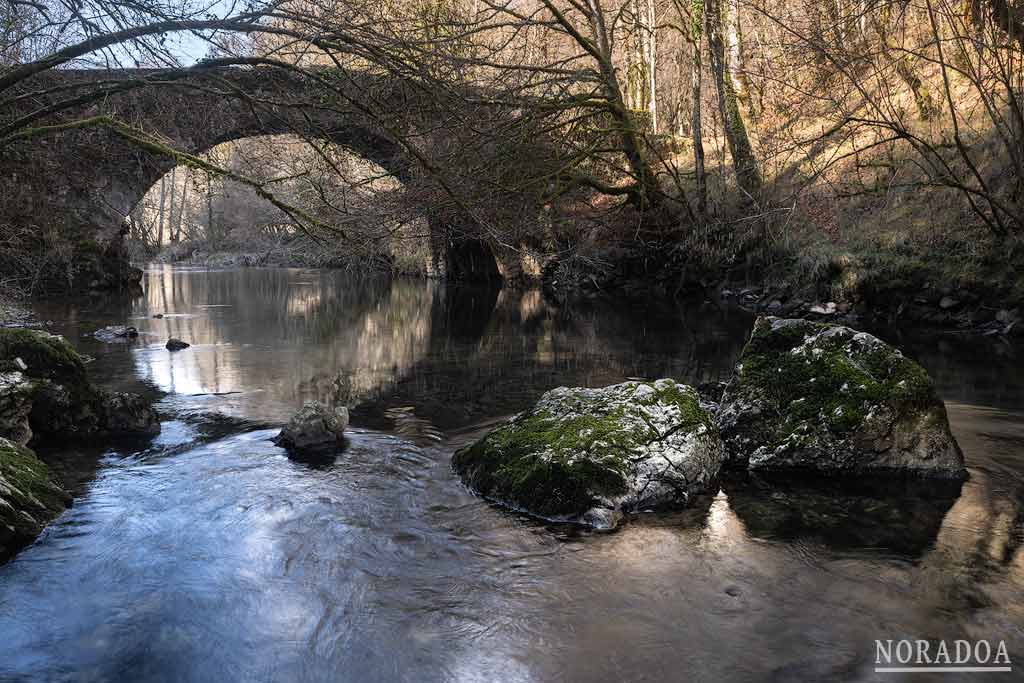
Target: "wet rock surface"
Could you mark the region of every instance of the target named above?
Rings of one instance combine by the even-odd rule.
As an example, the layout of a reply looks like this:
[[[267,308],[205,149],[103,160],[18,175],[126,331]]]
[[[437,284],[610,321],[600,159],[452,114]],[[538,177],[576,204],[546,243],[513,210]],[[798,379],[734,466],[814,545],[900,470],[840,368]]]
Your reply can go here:
[[[341,445],[345,428],[349,425],[349,415],[346,407],[330,407],[318,401],[311,401],[306,403],[291,419],[274,440],[275,444],[297,453],[312,453],[330,451]]]
[[[613,528],[627,512],[686,505],[694,494],[704,491],[716,476],[725,454],[714,420],[694,389],[667,378],[653,382],[629,382],[598,389],[563,387],[546,392],[534,406],[454,455],[453,466],[465,482],[485,497],[545,518],[579,522],[598,528]]]
[[[139,336],[136,328],[131,326],[116,325],[118,326],[108,326],[94,332],[92,336],[101,341],[112,343],[125,342],[135,339]]]
[[[70,501],[70,497],[53,477],[48,467],[28,449],[8,439],[0,437],[0,562],[33,540],[45,526],[62,512]]]
[[[82,435],[156,434],[161,430],[158,417],[146,400],[135,394],[108,391],[95,386],[90,382],[82,359],[63,338],[42,332],[23,329],[0,329],[0,560],[30,542],[46,524],[63,510],[69,499],[48,468],[26,445],[35,438],[58,442]]]
[[[17,371],[0,373],[0,434],[8,438],[18,445],[24,445],[28,443],[32,436],[29,418],[31,412],[33,400],[38,390],[37,384],[21,372]]]
[[[179,339],[175,338],[170,338],[166,344],[166,348],[170,351],[177,351],[185,349],[190,347],[190,344]]]
[[[729,453],[729,463],[755,470],[803,470],[826,474],[851,473],[886,470],[949,478],[965,477],[963,455],[949,429],[945,408],[925,370],[898,350],[871,335],[842,326],[766,317],[758,319],[723,397],[717,419]]]

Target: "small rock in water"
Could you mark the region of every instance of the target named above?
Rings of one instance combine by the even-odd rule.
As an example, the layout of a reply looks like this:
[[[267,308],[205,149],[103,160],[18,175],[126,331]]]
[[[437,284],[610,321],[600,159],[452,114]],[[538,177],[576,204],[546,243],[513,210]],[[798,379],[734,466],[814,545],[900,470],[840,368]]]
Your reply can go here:
[[[108,326],[94,332],[93,335],[96,339],[107,342],[119,342],[138,337],[138,331],[134,326]]]
[[[837,306],[835,302],[829,302],[824,304],[817,304],[810,307],[809,312],[812,313],[822,315],[831,315],[835,314],[837,310]]]
[[[348,409],[344,407],[332,408],[318,401],[306,402],[273,441],[278,445],[291,451],[302,452],[321,451],[336,447],[341,444],[344,431],[349,421]]]
[[[121,392],[101,391],[102,399],[100,404],[102,408],[100,419],[100,426],[103,431],[111,433],[140,434],[157,435],[160,431],[160,424],[158,416],[147,400],[136,394]]]
[[[179,339],[175,338],[170,338],[166,344],[166,348],[170,351],[176,351],[184,349],[190,347],[190,344]]]

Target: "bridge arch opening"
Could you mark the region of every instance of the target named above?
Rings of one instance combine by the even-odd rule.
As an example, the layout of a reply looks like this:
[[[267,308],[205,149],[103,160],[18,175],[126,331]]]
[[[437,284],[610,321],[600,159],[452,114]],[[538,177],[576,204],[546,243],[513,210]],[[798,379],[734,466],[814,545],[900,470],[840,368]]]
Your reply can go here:
[[[243,136],[213,145],[197,156],[237,177],[229,177],[167,159],[154,160],[155,173],[127,215],[126,225],[131,253],[136,260],[156,256],[165,261],[191,260],[214,265],[327,265],[469,281],[499,283],[502,279],[494,253],[485,241],[462,234],[455,238],[442,222],[429,217],[416,190],[406,185],[414,178],[385,145],[372,146],[372,156],[328,138],[306,139],[290,133]],[[263,189],[272,194],[277,203],[268,199]],[[244,183],[240,178],[253,180],[256,185]]]

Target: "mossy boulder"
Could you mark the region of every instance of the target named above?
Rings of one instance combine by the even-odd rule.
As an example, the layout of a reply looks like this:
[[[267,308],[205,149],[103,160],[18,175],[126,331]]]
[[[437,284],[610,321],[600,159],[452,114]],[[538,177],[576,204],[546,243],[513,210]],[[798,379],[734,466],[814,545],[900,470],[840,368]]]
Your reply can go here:
[[[893,347],[871,335],[842,326],[767,317],[759,318],[723,396],[717,419],[729,454],[729,463],[755,470],[804,470],[824,474],[893,470],[922,475],[955,478],[966,476],[962,454],[949,428],[945,408],[925,370]]]
[[[0,370],[5,381],[0,383],[0,413],[7,404],[11,420],[0,419],[0,435],[24,443],[34,434],[49,437],[68,437],[75,434],[110,434],[131,433],[154,434],[159,432],[159,422],[153,409],[137,395],[106,391],[93,385],[88,377],[84,360],[64,338],[40,331],[24,329],[0,329]],[[26,412],[31,430],[19,429],[19,423],[14,418]],[[7,371],[8,365],[17,371]]]
[[[59,515],[70,501],[70,497],[54,479],[48,467],[28,449],[0,436],[0,560],[5,559],[35,538],[50,521]]]
[[[599,528],[613,528],[625,512],[685,505],[693,495],[704,490],[717,475],[725,453],[712,415],[704,408],[695,389],[666,378],[653,382],[629,382],[597,389],[563,387],[546,392],[533,408],[519,414],[472,445],[455,452],[453,466],[465,482],[485,497],[544,518],[580,522]]]
[[[88,380],[85,365],[81,357],[63,337],[35,330],[11,328],[0,330],[0,360],[11,361],[19,357],[26,366],[24,371],[27,376],[38,379],[46,379],[77,388],[88,384]]]
[[[276,444],[294,453],[310,453],[336,450],[343,442],[344,431],[349,424],[349,413],[345,406],[331,407],[318,401],[307,401],[285,426],[274,440]]]

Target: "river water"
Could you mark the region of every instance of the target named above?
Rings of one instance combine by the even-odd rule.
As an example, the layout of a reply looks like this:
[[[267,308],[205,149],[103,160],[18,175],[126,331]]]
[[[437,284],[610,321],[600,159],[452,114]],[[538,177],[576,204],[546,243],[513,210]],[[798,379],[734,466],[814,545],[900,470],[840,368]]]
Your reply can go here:
[[[1024,665],[1024,351],[998,341],[884,332],[933,372],[972,475],[958,492],[922,486],[885,492],[735,480],[682,513],[637,515],[615,534],[598,534],[542,523],[488,504],[464,488],[449,468],[452,451],[556,385],[604,385],[632,377],[670,377],[693,382],[727,378],[752,321],[747,314],[696,304],[661,309],[593,303],[555,309],[536,292],[485,291],[418,281],[383,282],[312,270],[259,269],[208,271],[154,267],[146,272],[144,296],[134,300],[40,305],[36,313],[93,359],[90,372],[104,385],[152,393],[165,422],[154,441],[68,445],[39,451],[74,487],[77,501],[36,542],[0,568],[0,680],[93,681],[433,681],[900,680],[875,671],[875,639],[1004,639],[1015,662],[1014,673],[984,677],[995,681],[1018,677]],[[344,451],[331,462],[293,461],[269,441],[283,421],[309,397],[353,405],[353,422]],[[106,324],[138,326],[142,336],[131,344],[102,344],[84,335]],[[192,348],[173,354],[163,348],[169,335],[191,342]]]

